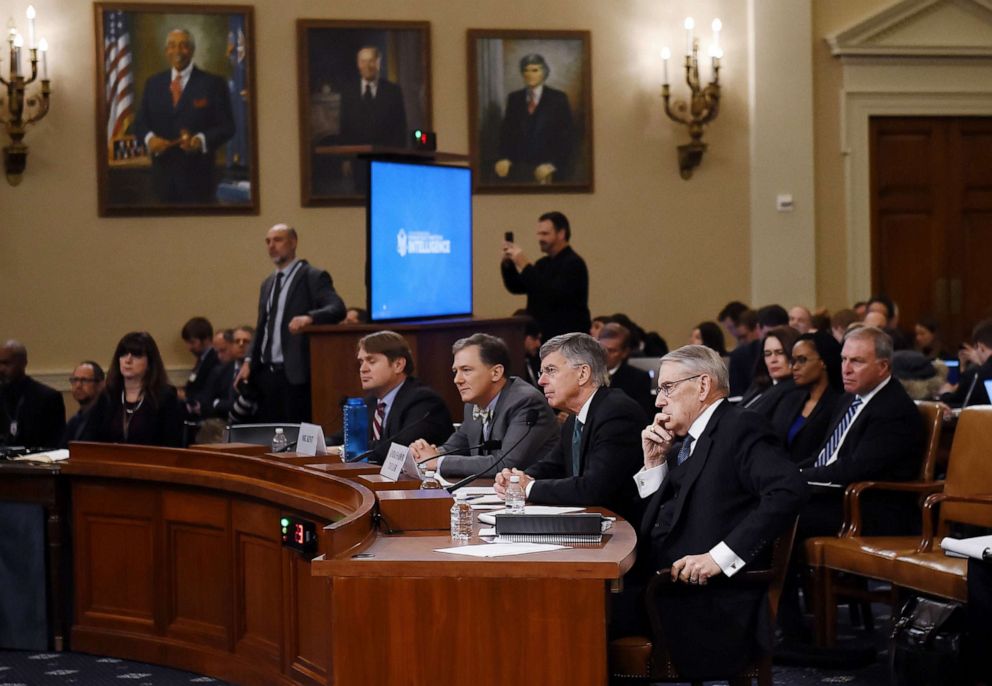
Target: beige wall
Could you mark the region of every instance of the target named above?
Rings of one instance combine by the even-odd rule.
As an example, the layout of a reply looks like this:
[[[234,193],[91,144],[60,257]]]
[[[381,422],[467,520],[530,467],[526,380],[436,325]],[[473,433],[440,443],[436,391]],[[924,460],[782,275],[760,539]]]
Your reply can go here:
[[[688,135],[666,119],[661,109],[659,49],[664,44],[682,46],[681,20],[688,7],[648,0],[562,0],[459,3],[442,0],[369,0],[333,3],[260,0],[255,4],[261,193],[260,217],[98,218],[96,205],[93,5],[67,0],[35,0],[43,31],[52,45],[50,64],[54,89],[52,112],[26,138],[30,151],[24,182],[15,189],[0,180],[0,338],[16,336],[28,344],[33,372],[62,372],[84,357],[106,360],[122,332],[146,328],[158,339],[170,367],[190,363],[177,332],[188,315],[205,314],[221,327],[253,320],[258,286],[270,268],[261,243],[265,228],[278,221],[290,222],[301,230],[301,254],[331,272],[340,293],[350,304],[364,301],[364,212],[357,208],[300,208],[299,201],[295,18],[430,20],[432,28],[434,115],[441,149],[467,153],[465,30],[469,28],[564,28],[592,30],[596,193],[575,195],[480,196],[475,199],[475,315],[500,317],[523,305],[523,299],[506,294],[498,277],[498,251],[503,231],[513,228],[531,253],[537,253],[531,231],[538,213],[559,208],[573,219],[574,245],[590,264],[593,314],[623,310],[676,345],[685,341],[692,326],[713,316],[729,298],[748,298],[753,288],[750,265],[747,45],[746,3],[736,0],[693,2],[690,9],[702,26],[719,14],[725,24],[722,113],[705,137],[711,149],[689,182],[678,176],[675,149]],[[844,279],[832,264],[843,265],[842,241],[822,235],[844,216],[831,193],[841,193],[834,130],[837,107],[830,80],[817,79],[818,302],[842,304]],[[850,18],[814,2],[814,36]],[[818,39],[814,46],[815,68],[836,76]],[[863,17],[865,2],[835,3],[863,8],[852,19]],[[23,13],[18,0],[10,13]]]

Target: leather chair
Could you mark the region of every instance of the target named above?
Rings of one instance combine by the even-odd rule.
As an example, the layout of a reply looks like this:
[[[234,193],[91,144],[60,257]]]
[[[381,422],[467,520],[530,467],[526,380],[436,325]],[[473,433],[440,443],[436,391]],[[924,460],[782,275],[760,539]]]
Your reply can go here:
[[[612,684],[630,683],[686,682],[670,659],[666,646],[662,622],[658,612],[657,597],[672,587],[670,567],[656,571],[645,592],[645,602],[652,635],[624,637],[611,641],[608,648],[608,660]],[[779,600],[793,545],[796,529],[796,521],[773,543],[770,568],[754,570],[745,569],[729,579],[717,579],[710,582],[746,587],[767,587],[770,616],[770,627],[774,627]],[[751,684],[755,678],[760,686],[772,685],[772,662],[770,654],[759,654],[741,674],[713,674],[705,680],[726,679],[730,685]],[[703,681],[691,681],[694,686]],[[771,646],[771,635],[767,642]]]
[[[849,485],[847,492],[846,509],[849,515],[840,538],[821,537],[807,541],[807,553],[814,579],[814,607],[817,643],[821,645],[833,645],[835,641],[836,605],[838,595],[852,595],[873,600],[884,600],[894,605],[897,601],[898,587],[917,588],[907,582],[917,574],[926,575],[927,560],[936,574],[963,567],[945,559],[941,552],[924,551],[919,536],[862,536],[861,497],[864,492],[877,489],[930,495],[924,507],[924,529],[934,527],[926,519],[946,493],[956,496],[992,493],[992,465],[985,456],[992,447],[992,407],[975,407],[963,412],[959,420],[949,462],[947,478],[944,482],[932,481],[933,469],[936,463],[939,429],[931,433],[922,475],[932,479],[915,482],[866,482]],[[892,583],[892,591],[884,595],[861,593],[838,579],[839,573]],[[917,554],[918,548],[928,556],[900,564],[905,576],[897,579],[894,572],[896,559]],[[946,531],[946,514],[953,521],[960,521],[960,506],[954,505],[944,512],[938,530]],[[963,586],[964,580],[945,576],[948,586],[935,594],[950,597],[946,592],[958,582]]]

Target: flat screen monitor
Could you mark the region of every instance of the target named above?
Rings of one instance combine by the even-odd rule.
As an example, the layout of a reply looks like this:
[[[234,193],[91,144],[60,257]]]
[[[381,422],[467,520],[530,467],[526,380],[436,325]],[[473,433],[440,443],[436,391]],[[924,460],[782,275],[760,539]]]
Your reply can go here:
[[[369,186],[367,212],[367,307],[371,321],[383,321],[472,315],[472,221],[471,172],[470,168],[422,163],[372,160],[369,166]]]

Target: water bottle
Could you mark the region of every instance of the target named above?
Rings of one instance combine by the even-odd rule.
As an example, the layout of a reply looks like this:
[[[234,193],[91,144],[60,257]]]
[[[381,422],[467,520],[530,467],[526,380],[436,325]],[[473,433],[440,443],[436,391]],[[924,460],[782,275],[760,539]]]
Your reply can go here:
[[[523,488],[520,483],[520,478],[518,475],[510,476],[510,482],[505,493],[505,500],[506,512],[510,514],[524,514],[525,510],[525,493]]]
[[[441,489],[441,484],[437,479],[434,471],[426,471],[420,486],[420,490],[437,489]]]
[[[455,495],[455,500],[450,512],[450,532],[452,541],[466,542],[471,538],[472,532],[472,508],[466,500],[464,493],[459,491]]]
[[[363,398],[348,398],[343,405],[343,424],[344,444],[343,449],[345,461],[368,450],[368,410]]]
[[[275,431],[271,444],[272,452],[277,453],[285,452],[288,446],[288,439],[286,436],[282,427],[277,427]]]

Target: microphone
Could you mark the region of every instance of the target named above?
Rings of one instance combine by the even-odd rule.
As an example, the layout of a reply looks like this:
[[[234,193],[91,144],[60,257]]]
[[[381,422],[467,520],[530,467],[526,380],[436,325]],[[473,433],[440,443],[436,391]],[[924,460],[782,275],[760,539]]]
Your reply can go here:
[[[366,458],[375,453],[377,448],[384,443],[388,444],[392,442],[398,437],[407,431],[421,424],[429,418],[431,411],[427,410],[421,418],[395,432],[388,438],[379,440],[374,448],[371,448],[351,458],[344,459],[343,462],[348,463],[358,462]]]
[[[487,451],[496,450],[500,449],[502,445],[502,440],[490,440],[482,441],[479,445],[469,447],[468,451],[479,449]],[[454,454],[460,452],[463,448],[452,448],[432,456],[423,458],[417,461],[416,464],[419,465],[434,459]]]
[[[460,488],[466,485],[472,481],[485,475],[492,470],[496,469],[517,446],[529,435],[539,418],[539,411],[536,409],[529,409],[525,417],[525,421],[527,425],[527,429],[524,435],[505,451],[503,453],[498,460],[481,472],[469,476],[457,482],[446,488],[449,493],[453,493]]]
[[[285,453],[290,451],[298,445],[298,441],[294,441],[287,443],[287,445],[275,452],[278,453]]]

